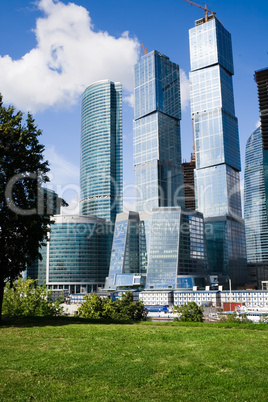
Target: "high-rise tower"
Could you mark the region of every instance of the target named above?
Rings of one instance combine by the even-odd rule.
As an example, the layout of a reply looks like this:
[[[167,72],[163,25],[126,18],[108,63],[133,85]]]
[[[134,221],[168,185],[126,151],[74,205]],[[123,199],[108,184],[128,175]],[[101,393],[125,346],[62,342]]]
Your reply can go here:
[[[184,205],[183,176],[181,165],[181,150],[180,127],[181,110],[180,105],[180,89],[179,66],[172,62],[165,56],[155,51],[144,55],[135,67],[135,96],[134,129],[134,160],[136,191],[136,211],[148,211],[158,207]]]
[[[244,210],[246,234],[247,254],[247,258],[249,270],[249,278],[251,283],[261,288],[261,281],[268,280],[268,219],[266,209],[266,196],[264,180],[263,159],[262,138],[260,126],[252,134],[248,140],[246,146],[245,162],[244,185]]]
[[[122,212],[122,87],[120,83],[114,83],[108,80],[102,80],[94,83],[87,88],[82,95],[81,128],[81,156],[80,175],[81,193],[80,210],[83,215],[91,215],[113,221],[115,221],[116,214]]]
[[[268,213],[268,68],[264,68],[266,69],[259,70],[255,72],[255,80],[257,84],[259,105],[261,126],[262,147],[263,157],[264,178],[266,198],[266,203],[267,215]]]
[[[212,14],[206,22],[203,18],[197,21],[194,28],[190,29],[190,53],[191,63],[190,80],[191,108],[194,132],[196,159],[195,181],[196,209],[204,214],[206,221],[207,247],[210,272],[226,278],[231,278],[234,285],[243,285],[247,279],[244,224],[242,218],[239,172],[240,168],[240,155],[237,117],[235,115],[232,78],[233,72],[233,64],[231,35]]]

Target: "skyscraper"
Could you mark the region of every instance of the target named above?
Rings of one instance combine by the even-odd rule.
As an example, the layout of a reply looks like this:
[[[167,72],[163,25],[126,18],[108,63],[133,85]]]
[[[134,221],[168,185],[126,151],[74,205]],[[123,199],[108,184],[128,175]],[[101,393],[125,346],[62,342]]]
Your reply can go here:
[[[196,209],[205,215],[208,258],[211,275],[218,274],[224,278],[231,278],[235,286],[244,284],[247,279],[244,224],[242,218],[239,173],[240,169],[240,155],[237,117],[235,115],[232,78],[233,72],[233,65],[231,35],[215,17],[210,15],[207,22],[203,18],[197,21],[194,28],[190,29],[190,57],[191,61],[190,82],[191,108],[194,132],[196,159],[195,181]]]
[[[263,161],[262,136],[260,127],[253,132],[248,140],[246,146],[245,162],[244,185],[244,210],[246,234],[247,254],[247,258],[249,269],[249,279],[251,283],[261,288],[261,280],[268,280],[268,219],[266,209],[266,196],[264,180]]]
[[[255,72],[255,80],[257,84],[259,105],[261,128],[262,141],[263,157],[264,179],[266,196],[266,203],[267,215],[268,213],[268,68],[264,68],[266,69],[259,70]]]
[[[82,95],[81,128],[81,156],[80,175],[81,193],[80,210],[83,215],[90,215],[106,219],[111,221],[115,221],[116,214],[122,212],[122,101],[122,87],[120,83],[114,83],[108,80],[102,80],[94,83],[87,88]]]
[[[183,175],[181,164],[180,120],[181,116],[180,101],[180,89],[179,66],[172,62],[165,56],[155,51],[144,55],[135,67],[135,101],[134,124],[134,161],[136,192],[136,211],[149,211],[153,208],[177,205],[184,206]]]

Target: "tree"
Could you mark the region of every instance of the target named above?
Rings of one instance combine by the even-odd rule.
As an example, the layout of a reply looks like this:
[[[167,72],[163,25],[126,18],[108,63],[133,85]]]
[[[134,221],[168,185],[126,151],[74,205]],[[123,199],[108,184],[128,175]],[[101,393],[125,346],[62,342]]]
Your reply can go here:
[[[94,293],[90,293],[92,294],[86,294],[84,298],[85,300],[78,309],[78,315],[83,318],[94,319],[104,318],[103,317],[103,299],[98,295]]]
[[[133,295],[131,292],[127,292],[122,295],[121,299],[118,299],[114,301],[108,298],[102,298],[98,295],[93,293],[85,296],[85,300],[82,304],[78,309],[78,315],[83,318],[92,319],[101,319],[124,320],[134,320],[138,321],[146,319],[147,313],[142,302],[138,301],[133,302]]]
[[[48,291],[45,286],[36,285],[34,280],[24,280],[21,278],[14,283],[11,288],[9,283],[5,288],[3,303],[3,314],[10,317],[15,316],[58,316],[63,314],[63,307],[60,305],[63,301],[64,297],[60,298],[55,302],[50,299],[51,291]]]
[[[41,130],[37,129],[32,116],[29,112],[25,121],[21,111],[16,113],[13,107],[4,108],[1,93],[0,95],[0,321],[2,313],[2,304],[5,285],[8,281],[11,285],[25,268],[27,263],[41,257],[39,250],[47,236],[51,213],[47,213],[45,202],[40,196],[42,194],[41,185],[49,181],[47,174],[49,170],[48,163],[43,156],[44,146],[40,144],[38,138],[41,134]]]
[[[203,308],[198,306],[195,302],[189,302],[189,303],[179,307],[177,306],[174,307],[174,311],[176,311],[181,314],[179,320],[185,322],[202,322],[203,320]]]
[[[121,299],[118,299],[117,301],[119,308],[119,310],[123,316],[126,316],[127,318],[135,321],[146,320],[147,314],[144,305],[141,301],[133,301],[133,293],[129,291],[127,291],[122,295]]]

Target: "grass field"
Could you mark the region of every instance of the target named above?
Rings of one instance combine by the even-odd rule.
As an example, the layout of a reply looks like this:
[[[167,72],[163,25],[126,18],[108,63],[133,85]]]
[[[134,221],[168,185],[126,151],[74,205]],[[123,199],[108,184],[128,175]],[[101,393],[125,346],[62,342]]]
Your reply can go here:
[[[156,324],[138,325],[94,324],[77,322],[73,319],[35,320],[24,320],[15,323],[7,322],[0,327],[0,401],[167,401],[268,401],[267,377],[268,373],[267,347],[268,343],[268,331],[262,326],[253,326],[249,329],[238,326],[231,328],[226,328],[211,324],[190,325],[170,324]]]

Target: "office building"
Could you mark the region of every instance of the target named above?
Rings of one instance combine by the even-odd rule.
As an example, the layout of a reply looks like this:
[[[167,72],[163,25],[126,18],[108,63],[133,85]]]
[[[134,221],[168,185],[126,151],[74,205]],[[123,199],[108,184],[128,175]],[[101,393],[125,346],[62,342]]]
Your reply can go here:
[[[181,166],[181,150],[180,127],[181,112],[180,101],[180,89],[179,66],[172,62],[165,56],[155,51],[144,55],[135,67],[135,100],[134,123],[134,161],[136,192],[136,211],[149,211],[153,208],[168,206],[184,206],[183,172]]]
[[[41,187],[38,192],[37,208],[39,215],[44,213],[51,216],[60,214],[61,206],[67,206],[66,202],[61,198],[59,197],[57,193],[52,190],[42,187]],[[25,276],[29,279],[38,280],[39,283],[45,284],[46,266],[46,247],[40,247],[39,252],[43,258],[40,260],[36,259],[31,263],[27,264],[26,274]]]
[[[129,211],[128,213],[122,213],[117,215],[116,219],[110,263],[109,275],[106,279],[105,285],[105,289],[110,290],[118,290],[122,288],[143,288],[145,285],[148,258],[147,253],[149,241],[151,214],[141,213]]]
[[[51,230],[49,234],[49,240],[43,249],[45,270],[40,272],[39,277],[39,283],[45,283],[53,293],[59,294],[64,291],[67,293],[90,293],[104,286],[105,280],[108,273],[113,232],[113,224],[103,219],[85,216],[59,215],[53,216],[54,224],[51,225]]]
[[[258,95],[260,115],[260,127],[255,130],[248,140],[246,146],[245,175],[245,190],[244,194],[245,202],[245,216],[246,234],[247,254],[250,283],[254,284],[259,290],[262,286],[262,282],[268,280],[268,219],[267,215],[268,207],[268,68],[256,71],[254,77],[257,84]]]
[[[81,193],[80,212],[83,215],[90,215],[106,219],[114,222],[116,214],[122,212],[122,184],[123,180],[122,175],[122,88],[120,83],[114,83],[108,80],[103,80],[92,84],[86,89],[82,95],[81,126],[81,153],[80,176]]]
[[[261,130],[259,126],[253,133],[248,140],[246,146],[244,184],[244,211],[246,235],[247,255],[247,259],[249,270],[249,279],[250,283],[256,285],[260,290],[261,286],[261,281],[268,280],[268,220],[266,208],[266,196],[264,180],[263,161],[263,151]]]
[[[208,270],[207,263],[207,256],[205,240],[203,215],[198,212],[178,207],[153,208],[152,215],[150,238],[150,242],[148,250],[148,263],[146,283],[146,289],[168,289],[191,288],[195,286],[205,287]]]
[[[257,84],[258,95],[260,116],[262,140],[263,158],[264,179],[266,198],[266,203],[267,215],[268,213],[268,68],[264,68],[266,69],[259,70],[255,72],[255,80]]]
[[[190,57],[191,61],[190,82],[191,109],[194,131],[196,168],[195,173],[195,185],[196,209],[204,214],[206,230],[207,248],[210,273],[214,275],[219,274],[219,282],[226,283],[230,277],[234,286],[244,285],[247,280],[246,256],[244,223],[242,219],[239,172],[240,168],[240,152],[239,147],[238,124],[235,114],[232,77],[233,73],[233,64],[231,35],[215,17],[210,15],[207,22],[203,18],[197,21],[194,28],[190,29]]]

